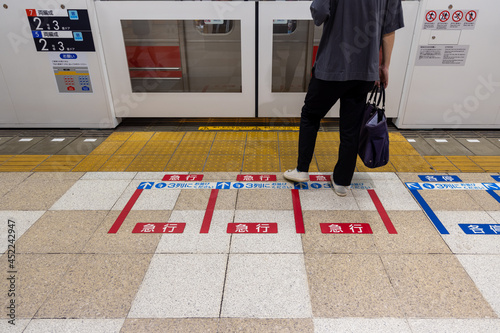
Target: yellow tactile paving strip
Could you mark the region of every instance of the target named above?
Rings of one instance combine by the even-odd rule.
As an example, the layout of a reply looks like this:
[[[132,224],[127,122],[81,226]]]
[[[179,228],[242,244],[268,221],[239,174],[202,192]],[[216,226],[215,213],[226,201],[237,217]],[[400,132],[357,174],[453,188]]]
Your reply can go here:
[[[295,131],[234,131],[212,132],[195,131],[191,132],[114,132],[88,155],[0,155],[0,171],[77,171],[81,172],[94,171],[190,171],[250,172],[254,171],[281,172],[296,167],[298,139],[299,133]],[[397,132],[390,132],[390,163],[384,167],[375,169],[368,169],[358,160],[357,171],[399,172],[500,172],[500,156],[421,156],[412,146],[403,135]],[[310,167],[311,172],[331,172],[336,162],[339,142],[339,132],[319,132],[314,157]]]

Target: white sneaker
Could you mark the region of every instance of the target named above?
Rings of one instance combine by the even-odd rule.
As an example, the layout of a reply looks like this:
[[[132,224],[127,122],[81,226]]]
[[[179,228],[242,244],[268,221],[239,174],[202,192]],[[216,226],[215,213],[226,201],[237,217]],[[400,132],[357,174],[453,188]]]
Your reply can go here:
[[[342,197],[347,195],[347,190],[351,189],[350,188],[350,186],[344,186],[335,184],[334,180],[333,182],[333,176],[331,180],[332,188],[333,186],[334,191],[337,195]]]
[[[283,177],[288,180],[296,182],[305,182],[309,181],[309,176],[308,172],[302,172],[298,171],[296,168],[292,170],[288,170],[284,172]]]

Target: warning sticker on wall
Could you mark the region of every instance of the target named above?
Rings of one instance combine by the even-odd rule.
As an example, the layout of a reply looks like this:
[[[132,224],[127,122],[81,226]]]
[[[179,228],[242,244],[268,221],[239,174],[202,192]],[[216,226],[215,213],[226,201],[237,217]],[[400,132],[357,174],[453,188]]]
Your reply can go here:
[[[464,66],[466,61],[469,49],[469,45],[423,45],[419,46],[417,59],[415,65],[418,66]]]
[[[423,30],[472,30],[475,28],[475,24],[477,20],[478,10],[457,10],[453,11],[447,10],[427,10],[426,13],[424,22],[423,26]]]

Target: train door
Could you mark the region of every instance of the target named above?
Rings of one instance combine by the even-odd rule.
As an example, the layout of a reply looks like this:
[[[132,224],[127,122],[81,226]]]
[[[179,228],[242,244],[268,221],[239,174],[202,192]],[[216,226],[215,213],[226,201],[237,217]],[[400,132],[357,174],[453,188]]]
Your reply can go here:
[[[299,117],[310,79],[316,53],[322,33],[322,27],[317,27],[313,24],[310,11],[311,1],[261,1],[259,5],[259,28],[258,37],[259,41],[258,70],[259,74],[258,91],[258,115],[264,117]],[[388,117],[397,117],[401,100],[410,51],[419,5],[419,1],[402,1],[405,23],[405,29],[398,30],[392,56],[390,73],[390,82],[387,92],[386,113]],[[327,113],[327,117],[339,117],[339,102]]]
[[[255,6],[254,2],[168,1],[98,1],[96,5],[113,100],[117,117],[255,117]]]

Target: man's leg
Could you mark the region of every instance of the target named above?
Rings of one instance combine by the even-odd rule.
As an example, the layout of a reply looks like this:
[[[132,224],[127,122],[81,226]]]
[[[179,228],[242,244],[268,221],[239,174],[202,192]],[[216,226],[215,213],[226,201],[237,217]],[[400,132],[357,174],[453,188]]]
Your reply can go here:
[[[314,77],[311,80],[302,110],[299,137],[299,151],[297,166],[297,170],[301,172],[307,172],[313,156],[317,134],[322,119],[345,91],[345,82],[319,80]]]
[[[334,169],[333,177],[334,181],[337,185],[350,186],[356,164],[359,142],[359,133],[363,117],[368,92],[373,88],[374,82],[358,81],[353,87],[341,97],[340,114],[340,141],[338,161]]]

